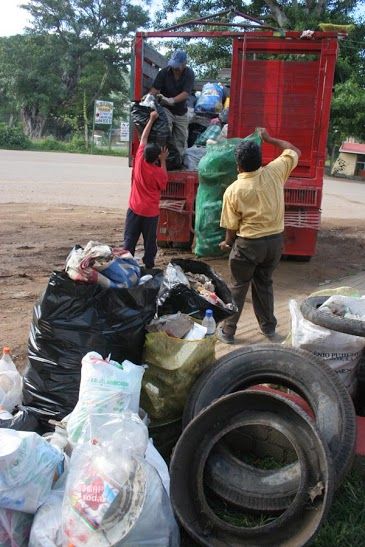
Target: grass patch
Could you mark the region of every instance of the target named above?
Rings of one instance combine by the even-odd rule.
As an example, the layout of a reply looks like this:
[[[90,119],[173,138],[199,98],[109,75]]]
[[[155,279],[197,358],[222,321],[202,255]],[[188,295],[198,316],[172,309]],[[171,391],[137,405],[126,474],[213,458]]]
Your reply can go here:
[[[111,156],[128,157],[129,150],[127,146],[109,147],[94,146],[92,151],[91,147],[87,148],[82,140],[78,139],[71,140],[70,142],[60,141],[50,137],[36,141],[31,141],[28,147],[28,150],[37,151],[41,152],[46,151],[70,153],[87,154]]]
[[[365,486],[363,477],[357,471],[352,471],[336,494],[327,520],[313,544],[313,547],[365,547],[365,542],[364,528],[365,524]]]

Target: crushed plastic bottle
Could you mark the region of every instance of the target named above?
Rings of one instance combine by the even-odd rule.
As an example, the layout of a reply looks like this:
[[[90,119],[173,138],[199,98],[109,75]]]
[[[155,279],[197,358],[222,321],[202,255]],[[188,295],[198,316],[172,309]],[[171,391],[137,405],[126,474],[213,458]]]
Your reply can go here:
[[[6,345],[3,349],[2,357],[0,360],[0,405],[9,412],[13,411],[15,407],[22,403],[22,378],[17,369],[11,357],[9,348]]]
[[[3,352],[2,357],[0,360],[0,370],[1,372],[8,371],[16,372],[17,370],[15,365],[11,357],[10,352],[10,348],[6,346],[3,347]]]
[[[203,318],[202,325],[207,328],[206,336],[211,336],[215,334],[216,328],[216,323],[213,316],[213,312],[211,309],[207,309],[205,313],[205,317]]]

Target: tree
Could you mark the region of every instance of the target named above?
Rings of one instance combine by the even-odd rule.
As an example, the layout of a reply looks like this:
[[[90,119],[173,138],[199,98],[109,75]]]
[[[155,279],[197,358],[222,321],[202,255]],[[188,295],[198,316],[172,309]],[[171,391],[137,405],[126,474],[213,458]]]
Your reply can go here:
[[[163,8],[157,15],[157,25],[163,26],[165,11],[169,9],[180,14],[176,22],[182,22],[232,8],[244,12],[265,24],[290,30],[318,29],[318,23],[325,22],[336,24],[356,23],[354,31],[350,33],[347,39],[339,41],[340,51],[336,66],[333,104],[331,116],[330,142],[338,144],[340,137],[351,135],[365,140],[365,127],[362,114],[365,76],[365,22],[355,19],[354,10],[358,3],[354,0],[247,0],[244,4],[238,0],[221,0],[219,3],[215,0],[164,0]],[[220,67],[230,66],[231,58],[230,42],[222,40],[200,40],[199,42],[187,45],[187,49],[199,76],[207,78],[216,78]],[[350,115],[346,103],[346,93],[349,98],[349,105],[357,111]],[[233,16],[229,14],[225,16],[227,23],[234,21]]]
[[[134,5],[130,0],[31,0],[23,7],[32,17],[32,23],[27,36],[17,36],[2,40],[2,47],[0,51],[0,77],[1,87],[8,97],[12,95],[20,111],[27,134],[32,137],[41,135],[46,125],[54,127],[57,132],[63,134],[68,131],[71,122],[83,126],[90,117],[95,97],[107,99],[111,93],[127,95],[127,75],[130,56],[130,41],[132,35],[138,27],[146,24],[149,16],[142,7]]]
[[[19,112],[26,134],[33,138],[41,135],[51,108],[55,102],[62,102],[65,94],[59,84],[62,77],[62,69],[60,61],[65,51],[56,36],[36,36],[18,35],[7,38],[0,38],[0,83],[2,96],[7,102],[11,110]]]

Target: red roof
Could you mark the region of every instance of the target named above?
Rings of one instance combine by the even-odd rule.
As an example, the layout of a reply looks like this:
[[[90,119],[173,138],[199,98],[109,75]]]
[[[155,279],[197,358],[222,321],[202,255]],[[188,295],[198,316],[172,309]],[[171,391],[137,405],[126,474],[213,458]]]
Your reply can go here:
[[[365,156],[365,144],[356,143],[344,142],[341,146],[339,151],[341,152],[353,154],[364,154]]]

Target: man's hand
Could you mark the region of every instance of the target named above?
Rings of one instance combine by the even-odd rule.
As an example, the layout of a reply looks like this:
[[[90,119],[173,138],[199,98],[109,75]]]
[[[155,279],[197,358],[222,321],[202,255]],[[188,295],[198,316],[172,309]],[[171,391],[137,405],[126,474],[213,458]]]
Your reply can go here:
[[[150,114],[150,118],[153,122],[156,121],[159,116],[158,112],[156,110],[152,110]]]
[[[160,95],[160,101],[162,105],[173,106],[175,103],[175,99],[172,97],[166,97],[162,95]]]
[[[219,243],[219,247],[222,251],[226,251],[230,250],[232,246],[229,244],[224,240],[225,241],[223,241]]]
[[[266,129],[267,128],[257,127],[256,130],[260,137],[263,141],[266,141],[270,139],[270,137]]]
[[[163,146],[159,155],[159,158],[161,162],[166,161],[167,157],[168,157],[169,151],[167,147],[168,146]]]

